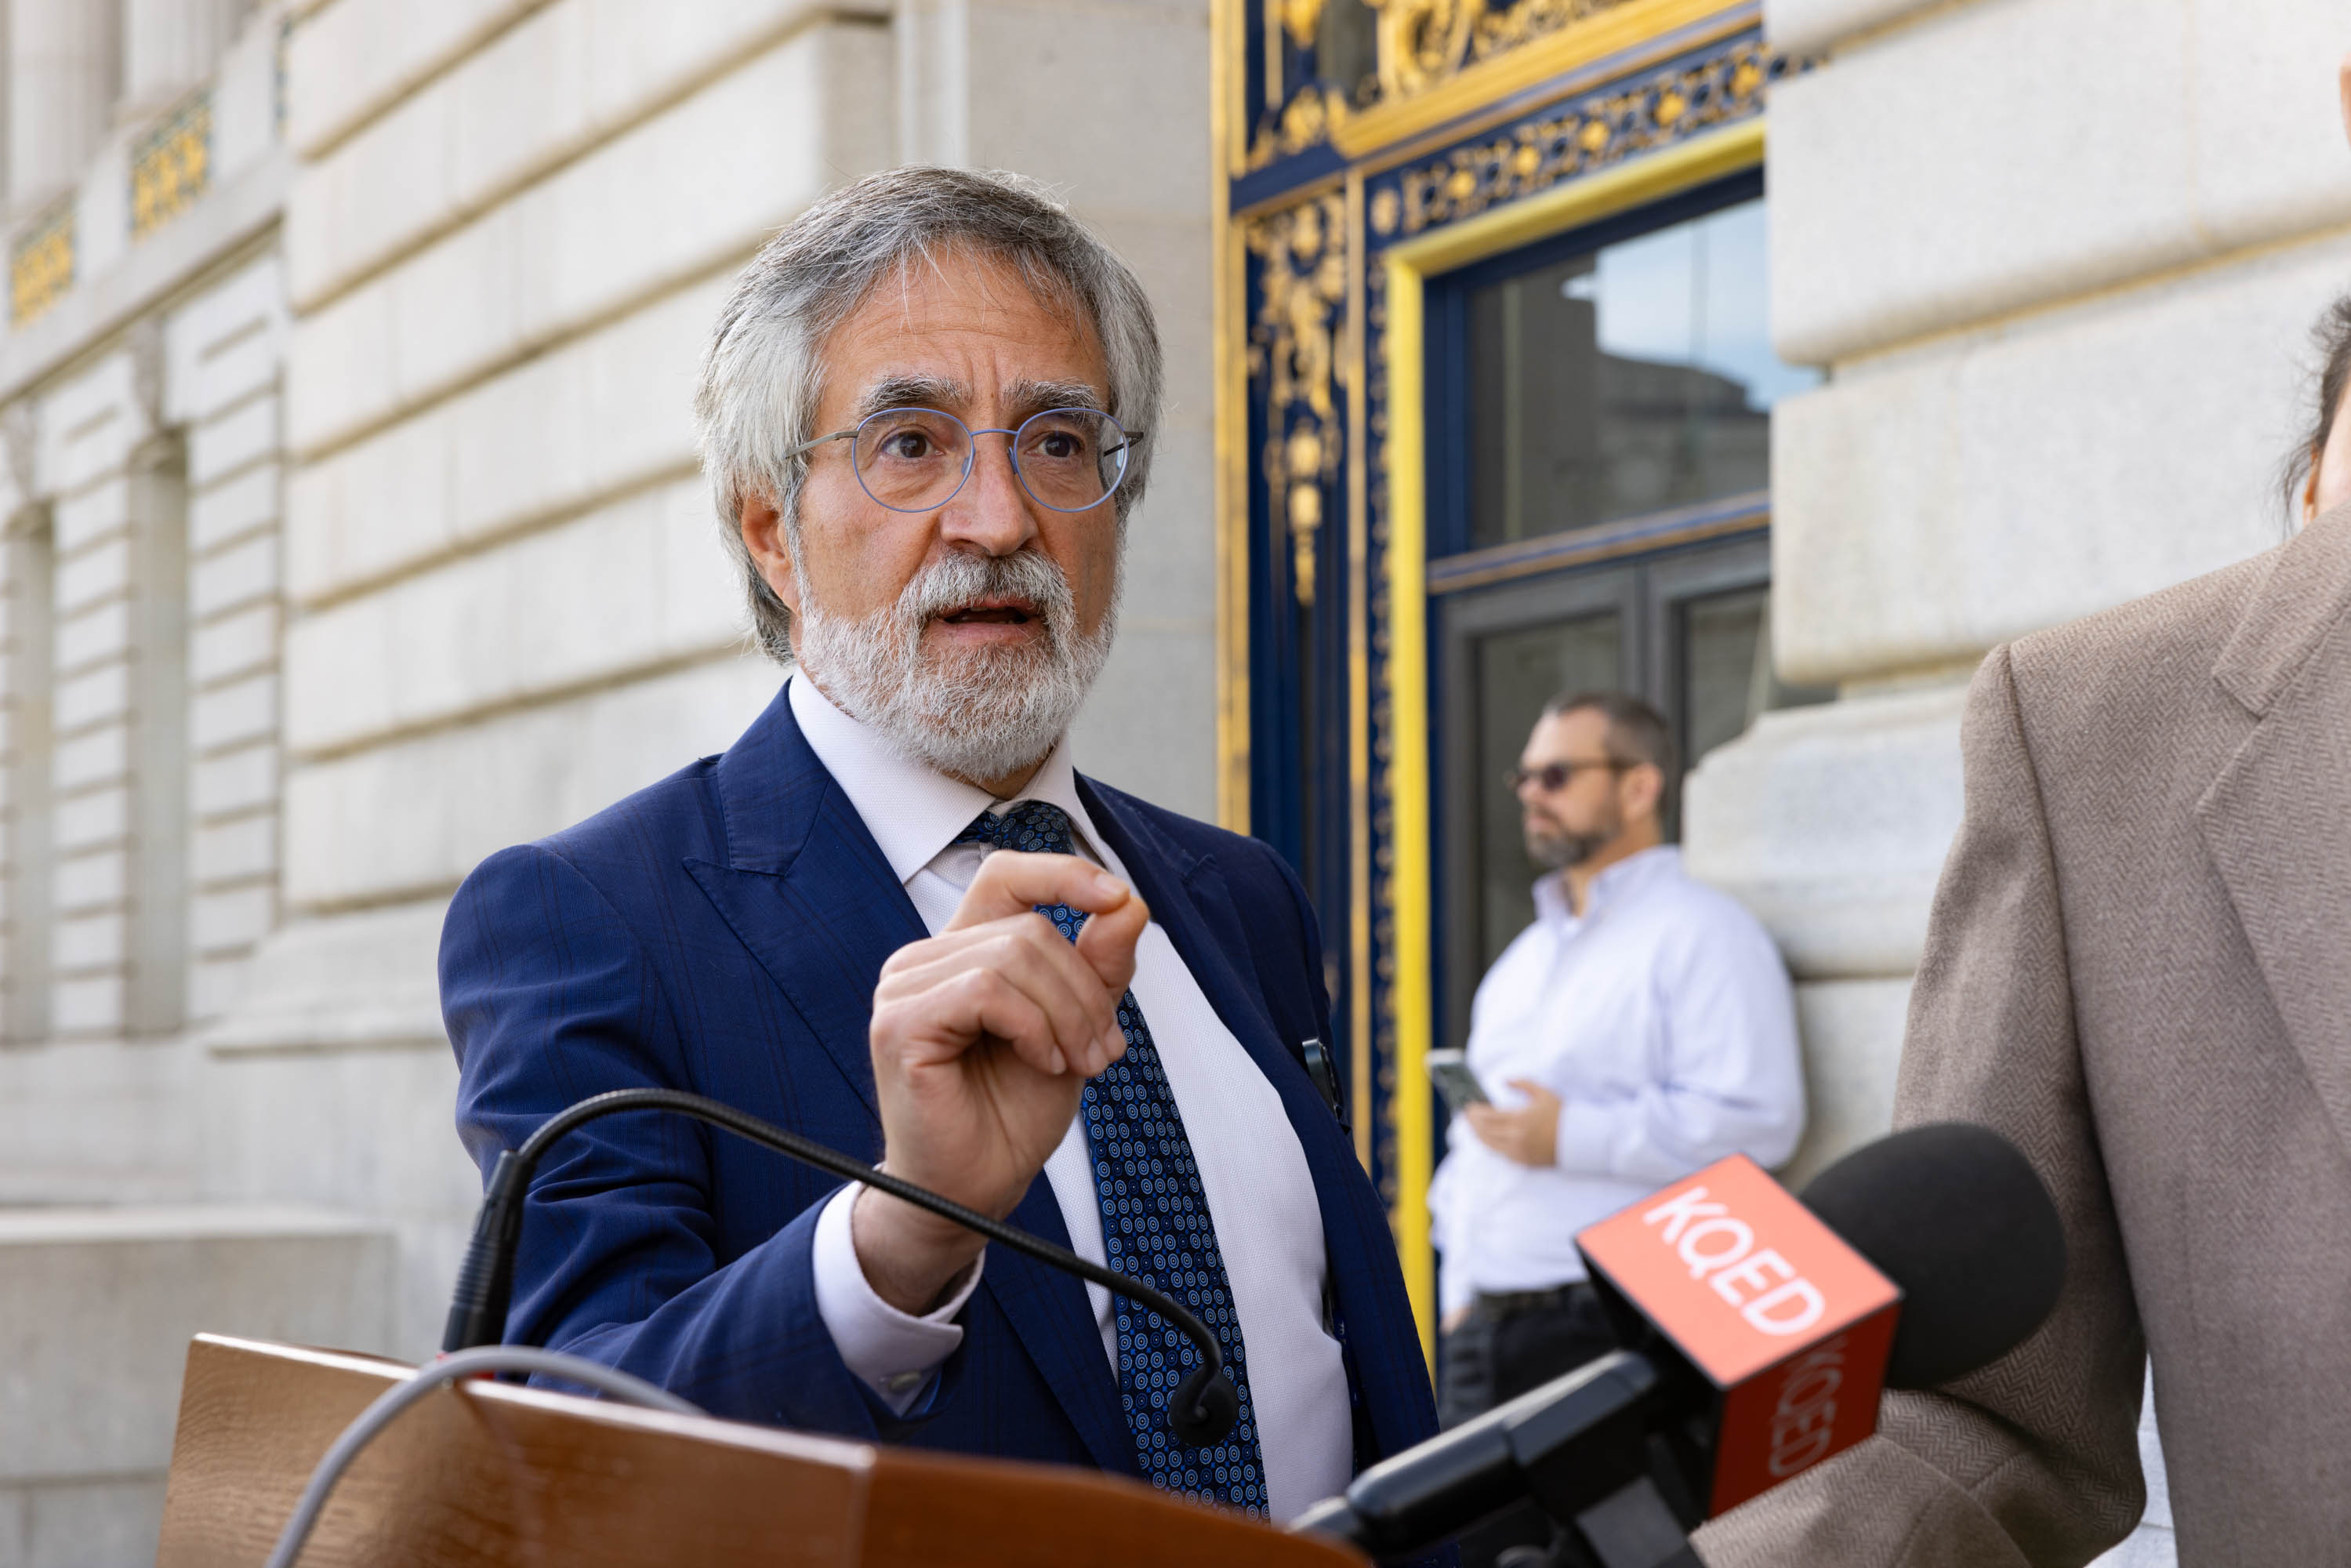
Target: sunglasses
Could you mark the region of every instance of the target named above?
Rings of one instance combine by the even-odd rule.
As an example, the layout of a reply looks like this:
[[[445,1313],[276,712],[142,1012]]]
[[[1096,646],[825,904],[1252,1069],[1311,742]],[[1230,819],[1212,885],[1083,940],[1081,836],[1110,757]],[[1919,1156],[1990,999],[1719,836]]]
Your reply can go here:
[[[1639,764],[1621,759],[1603,758],[1551,762],[1534,769],[1517,765],[1504,771],[1502,780],[1514,795],[1529,782],[1536,783],[1544,793],[1554,793],[1565,788],[1579,771],[1595,768],[1620,771]]]

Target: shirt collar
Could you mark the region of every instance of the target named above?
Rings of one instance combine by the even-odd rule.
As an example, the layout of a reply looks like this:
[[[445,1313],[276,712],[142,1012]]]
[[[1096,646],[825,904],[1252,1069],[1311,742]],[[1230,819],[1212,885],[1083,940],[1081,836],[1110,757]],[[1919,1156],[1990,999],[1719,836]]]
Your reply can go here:
[[[1076,831],[1097,851],[1101,842],[1080,800],[1065,736],[1021,792],[1000,801],[977,787],[949,777],[899,752],[870,727],[844,713],[797,670],[788,682],[788,701],[811,750],[846,794],[903,885],[931,862],[983,811],[999,811],[1021,800],[1040,799],[1067,812]]]
[[[1605,869],[1592,882],[1583,919],[1590,919],[1610,904],[1626,897],[1652,881],[1680,867],[1681,852],[1677,845],[1665,844],[1645,849]],[[1539,917],[1548,920],[1575,920],[1567,901],[1563,872],[1546,874],[1534,885],[1533,895]]]

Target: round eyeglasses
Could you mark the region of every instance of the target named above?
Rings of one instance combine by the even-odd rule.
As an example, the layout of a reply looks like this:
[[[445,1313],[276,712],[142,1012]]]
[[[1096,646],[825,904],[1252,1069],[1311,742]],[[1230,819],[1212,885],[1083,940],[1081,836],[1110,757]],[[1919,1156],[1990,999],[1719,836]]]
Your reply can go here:
[[[866,416],[856,427],[816,438],[791,449],[786,455],[798,456],[829,442],[850,439],[856,477],[868,495],[882,507],[896,511],[925,512],[943,507],[958,493],[973,471],[977,434],[1006,434],[1011,438],[1009,456],[1017,480],[1030,497],[1050,510],[1071,512],[1088,510],[1110,497],[1128,470],[1132,436],[1113,417],[1095,410],[1056,408],[1031,414],[1017,429],[972,430],[955,416],[935,409],[887,408]]]

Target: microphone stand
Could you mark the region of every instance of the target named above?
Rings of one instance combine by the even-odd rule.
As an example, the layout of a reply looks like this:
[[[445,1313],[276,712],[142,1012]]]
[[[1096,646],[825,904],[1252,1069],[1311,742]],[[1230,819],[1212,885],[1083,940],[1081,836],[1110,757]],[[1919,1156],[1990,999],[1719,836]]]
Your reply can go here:
[[[705,1096],[659,1087],[611,1091],[576,1103],[544,1122],[517,1150],[500,1151],[459,1273],[444,1333],[443,1354],[502,1343],[525,1199],[540,1160],[556,1141],[580,1125],[609,1114],[635,1110],[663,1110],[685,1114],[833,1175],[884,1192],[1048,1265],[1123,1295],[1172,1323],[1197,1346],[1203,1364],[1185,1378],[1171,1397],[1165,1419],[1172,1433],[1188,1447],[1210,1447],[1229,1432],[1238,1415],[1238,1399],[1216,1338],[1186,1307],[1146,1284],[811,1140]]]
[[[1677,1370],[1638,1352],[1619,1349],[1361,1473],[1342,1495],[1317,1504],[1290,1528],[1336,1535],[1383,1563],[1413,1559],[1521,1500],[1531,1498],[1559,1529],[1554,1548],[1516,1547],[1502,1555],[1510,1568],[1701,1568],[1687,1537],[1685,1520],[1655,1479],[1660,1458],[1649,1437],[1654,1398],[1677,1378]]]

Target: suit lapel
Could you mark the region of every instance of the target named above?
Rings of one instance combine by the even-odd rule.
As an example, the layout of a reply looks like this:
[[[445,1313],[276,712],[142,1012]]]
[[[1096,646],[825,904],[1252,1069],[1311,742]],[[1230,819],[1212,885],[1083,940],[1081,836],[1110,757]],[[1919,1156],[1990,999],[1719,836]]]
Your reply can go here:
[[[1269,1018],[1247,988],[1222,947],[1209,936],[1210,930],[1245,930],[1215,862],[1190,856],[1081,778],[1079,787],[1089,814],[1121,859],[1159,924],[1222,1022],[1280,1093],[1284,1108],[1313,1161],[1315,1145],[1339,1139],[1336,1123]]]
[[[868,1040],[872,998],[883,965],[895,950],[927,935],[917,914],[862,821],[804,739],[781,693],[762,716],[719,761],[716,772],[729,863],[687,861],[686,868],[832,1059],[868,1110],[877,1114]]]
[[[1134,1439],[1123,1411],[1117,1380],[1103,1353],[1099,1327],[1083,1285],[1073,1277],[1003,1247],[992,1247],[986,1260],[982,1289],[992,1295],[1099,1466],[1114,1473],[1140,1474]],[[1009,1218],[1011,1224],[1065,1249],[1071,1244],[1066,1224],[1049,1179],[1040,1173]]]
[[[2259,720],[2195,808],[2199,827],[2292,1042],[2339,1134],[2351,1145],[2351,507],[2316,521],[2282,552],[2216,665],[2215,678]]]

